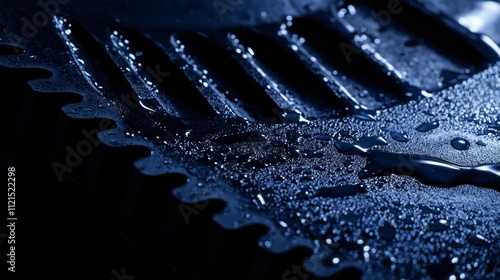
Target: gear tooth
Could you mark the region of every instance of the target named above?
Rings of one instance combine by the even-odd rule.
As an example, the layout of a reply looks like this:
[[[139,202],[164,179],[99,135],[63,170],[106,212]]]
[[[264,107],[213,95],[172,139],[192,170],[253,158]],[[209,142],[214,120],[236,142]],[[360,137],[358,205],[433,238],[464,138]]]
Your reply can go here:
[[[83,97],[83,94],[71,93],[71,90],[68,90],[68,85],[64,83],[62,78],[61,77],[57,77],[51,76],[52,77],[30,80],[29,83],[30,87],[34,90],[39,92],[50,93],[59,93],[73,94],[78,95]],[[89,106],[90,107],[92,106],[89,104],[84,104]],[[51,74],[49,75],[52,75],[52,71]]]
[[[123,129],[118,126],[104,131],[99,132],[98,135],[101,141],[106,145],[113,147],[126,147],[129,143],[123,139],[124,132]]]
[[[88,119],[95,118],[95,115],[92,110],[87,109],[88,103],[87,104],[83,102],[78,102],[80,103],[67,104],[63,106],[62,105],[62,110],[70,117],[76,119]]]
[[[174,162],[166,162],[164,158],[162,153],[165,152],[161,149],[158,149],[154,147],[149,147],[151,150],[151,154],[147,157],[142,158],[137,160],[134,164],[143,174],[151,176],[158,176],[164,174],[176,174],[174,173],[183,174],[185,177],[186,171],[182,168],[177,167]],[[143,145],[148,145],[149,143],[144,142]]]

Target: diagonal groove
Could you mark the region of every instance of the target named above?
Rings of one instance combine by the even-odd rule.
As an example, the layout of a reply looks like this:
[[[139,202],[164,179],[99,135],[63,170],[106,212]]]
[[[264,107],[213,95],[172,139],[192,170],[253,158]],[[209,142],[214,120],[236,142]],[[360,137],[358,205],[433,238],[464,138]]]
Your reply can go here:
[[[334,72],[343,77],[350,77],[349,82],[342,78],[338,79],[340,84],[358,89],[366,90],[383,106],[390,106],[397,102],[408,101],[410,96],[418,91],[403,81],[400,73],[392,66],[386,63],[379,55],[365,50],[357,46],[354,42],[354,35],[338,24],[334,23],[330,23],[326,25],[317,20],[310,18],[299,18],[291,23],[285,36],[297,45],[302,47],[303,51],[308,51],[317,55],[318,63],[322,63],[329,73]],[[304,38],[304,43],[296,39],[298,37]],[[355,90],[351,90],[352,94],[355,94]]]
[[[411,85],[429,91],[434,91],[449,86],[458,80],[453,78],[453,83],[447,82],[442,71],[452,70],[462,80],[470,76],[471,72],[477,72],[485,67],[488,62],[498,61],[499,53],[481,35],[472,33],[452,19],[440,14],[435,14],[414,1],[378,1],[350,0],[342,3],[333,11],[337,21],[343,24],[345,28],[351,30],[357,44],[369,55],[375,58],[382,58],[384,62],[392,65],[402,73],[405,73],[404,77]],[[414,71],[415,67],[421,71]],[[421,58],[417,61],[415,57]],[[426,96],[426,92],[421,92]]]
[[[230,37],[230,41],[237,52],[243,54],[242,64],[246,64],[249,72],[259,72],[266,80],[264,86],[271,84],[277,84],[275,85],[277,95],[282,96],[295,106],[309,118],[330,117],[338,117],[344,110],[344,105],[319,76],[312,73],[292,51],[278,44],[263,34],[253,31],[241,29],[236,31]],[[317,112],[312,112],[309,108],[315,108]],[[246,59],[250,63],[244,63]],[[283,85],[287,86],[285,89]]]
[[[167,56],[164,51],[143,35],[133,30],[127,29],[116,29],[110,36],[113,46],[114,51],[121,57],[121,61],[126,63],[124,67],[127,76],[133,81],[132,84],[140,91],[159,101],[166,111],[177,117],[189,119],[204,119],[215,116],[214,110],[190,81]]]
[[[407,20],[407,24],[413,29],[425,36],[426,33],[435,40],[439,41],[441,46],[452,44],[456,47],[446,49],[451,52],[451,55],[462,59],[467,58],[467,63],[482,63],[498,61],[500,57],[498,46],[492,47],[489,43],[485,42],[483,36],[471,32],[455,21],[442,15],[433,13],[420,4],[412,0],[402,0],[407,9],[405,13],[411,15],[404,17],[397,17],[397,19],[402,21]]]
[[[479,63],[484,63],[490,60],[498,60],[498,53],[484,52],[483,46],[477,45],[482,43],[478,40],[468,36],[463,32],[465,29],[459,27],[459,24],[440,15],[433,15],[432,12],[426,9],[421,5],[411,0],[402,0],[400,13],[393,13],[388,24],[380,20],[381,30],[384,31],[392,27],[392,18],[398,27],[403,28],[408,32],[431,43],[436,50],[438,50],[448,56],[458,60],[465,65]],[[375,16],[374,11],[382,11],[387,10],[388,1],[376,0],[378,1],[355,0],[350,0],[345,5],[351,4],[360,9],[362,13],[369,9],[371,12],[371,16]],[[451,44],[453,48],[447,47]]]
[[[492,50],[496,53],[496,57],[500,57],[500,35],[498,27],[500,24],[500,2],[488,0],[482,1],[469,1],[463,5],[457,5],[455,9],[446,8],[445,2],[439,3],[432,3],[428,1],[424,1],[421,3],[425,10],[432,16],[441,16],[446,23],[452,25],[461,25],[455,28],[467,37],[477,41],[478,37],[482,41],[482,45],[486,44],[487,50],[485,51],[491,52]],[[467,29],[464,32],[463,28]]]
[[[279,110],[283,111],[287,109],[283,104],[277,104],[255,80],[254,78],[249,75],[231,58],[231,54],[218,46],[216,42],[212,41],[205,36],[200,34],[190,33],[177,34],[177,44],[183,45],[186,53],[195,58],[197,64],[191,66],[200,67],[206,70],[217,85],[218,91],[225,92],[228,99],[238,102],[242,107],[246,108],[246,112],[254,118],[260,121],[268,122],[272,119],[276,119],[275,111]]]
[[[237,98],[230,96],[229,92],[222,92],[217,88],[217,84],[209,77],[211,76],[206,69],[200,69],[197,64],[196,60],[190,56],[183,53],[185,47],[178,38],[176,34],[171,36],[170,44],[174,47],[175,52],[171,56],[177,59],[186,76],[196,85],[200,92],[209,103],[218,115],[227,118],[232,118],[236,117],[254,121],[254,119],[246,112],[244,107],[242,107]]]
[[[60,37],[64,40],[75,63],[90,86],[98,93],[109,100],[113,108],[122,115],[131,126],[145,132],[151,130],[151,126],[147,120],[148,116],[155,116],[164,122],[158,125],[167,130],[178,127],[181,123],[163,110],[159,103],[150,101],[149,106],[144,106],[142,98],[135,92],[123,75],[122,71],[118,68],[105,50],[78,22],[62,16],[58,16],[53,18]]]

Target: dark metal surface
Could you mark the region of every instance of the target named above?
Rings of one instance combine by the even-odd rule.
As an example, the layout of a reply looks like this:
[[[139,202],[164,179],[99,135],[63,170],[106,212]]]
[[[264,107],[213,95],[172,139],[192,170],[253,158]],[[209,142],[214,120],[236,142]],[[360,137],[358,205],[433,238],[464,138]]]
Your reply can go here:
[[[307,277],[381,279],[495,279],[499,272],[499,228],[500,144],[500,82],[498,37],[498,1],[460,1],[465,5],[448,9],[445,2],[407,1],[362,1],[192,2],[58,2],[49,8],[31,3],[3,3],[0,64],[13,69],[28,68],[31,76],[3,82],[18,85],[29,79],[27,96],[47,95],[82,97],[61,107],[70,118],[99,120],[83,133],[60,125],[31,121],[30,112],[21,110],[20,130],[29,131],[42,124],[67,137],[53,137],[50,166],[57,179],[78,178],[89,188],[89,194],[102,196],[101,205],[107,205],[119,231],[159,262],[167,264],[179,279],[217,278],[222,275],[252,279],[303,279]],[[105,165],[111,158],[124,156],[129,161],[117,167]],[[107,156],[112,147],[125,149]],[[482,18],[480,29],[470,22]],[[85,165],[78,158],[90,157]]]

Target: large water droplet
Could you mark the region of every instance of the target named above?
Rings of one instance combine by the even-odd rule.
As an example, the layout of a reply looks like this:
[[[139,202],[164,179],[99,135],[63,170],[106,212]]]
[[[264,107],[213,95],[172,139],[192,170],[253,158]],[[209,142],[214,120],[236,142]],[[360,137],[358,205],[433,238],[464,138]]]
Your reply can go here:
[[[400,142],[409,142],[410,139],[409,138],[407,134],[398,132],[391,132],[390,134],[393,140]]]
[[[488,124],[488,128],[493,129],[500,130],[500,124],[491,123],[493,124]]]
[[[357,119],[365,121],[376,121],[376,117],[373,115],[369,114],[365,112],[361,112],[356,114],[353,116]]]
[[[335,147],[341,152],[348,155],[362,154],[368,152],[368,149],[378,145],[388,145],[387,141],[383,138],[379,136],[377,137],[367,137],[353,143],[349,143],[341,142],[339,141],[335,143]]]
[[[440,125],[438,121],[432,121],[434,122],[424,123],[422,124],[417,127],[416,130],[420,132],[427,132],[436,128]]]
[[[469,238],[469,242],[475,245],[480,246],[487,244],[488,242],[485,237],[479,234],[474,234]]]
[[[479,140],[475,143],[479,146],[480,146],[484,147],[488,145],[483,141],[481,140]]]
[[[364,154],[367,154],[368,163],[366,167],[366,172],[359,175],[363,178],[390,174],[408,175],[415,178],[423,183],[440,187],[453,187],[463,184],[467,184],[494,189],[498,189],[498,183],[500,179],[500,164],[486,164],[474,166],[463,166],[437,158],[428,156],[391,153],[378,151],[370,151]]]
[[[439,219],[441,220],[432,221],[429,225],[429,229],[432,231],[443,231],[447,229],[448,229],[448,224],[447,220],[443,219]]]
[[[330,197],[334,198],[339,197],[350,196],[367,192],[366,187],[363,185],[344,185],[346,186],[328,187],[317,189],[316,196],[323,197]]]
[[[379,235],[382,239],[391,240],[395,237],[396,233],[396,228],[389,223],[386,222],[383,226],[379,228],[378,233],[379,231]]]
[[[470,147],[470,142],[467,140],[463,138],[456,138],[451,141],[451,143],[452,147],[458,150],[468,150]]]

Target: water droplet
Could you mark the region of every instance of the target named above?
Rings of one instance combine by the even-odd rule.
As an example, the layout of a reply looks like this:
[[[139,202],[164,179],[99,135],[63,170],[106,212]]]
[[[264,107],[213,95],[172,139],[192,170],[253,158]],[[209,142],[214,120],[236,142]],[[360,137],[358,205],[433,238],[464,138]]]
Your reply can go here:
[[[296,168],[298,169],[294,169],[293,172],[295,174],[301,174],[310,175],[314,172],[310,169],[302,168]]]
[[[341,152],[348,155],[351,155],[367,153],[369,149],[375,146],[380,145],[387,145],[387,139],[386,141],[383,137],[377,136],[375,137],[367,137],[353,143],[337,142],[335,143],[335,147]]]
[[[455,264],[452,264],[451,260],[447,258],[443,259],[437,263],[433,263],[428,265],[427,267],[427,271],[429,275],[430,275],[432,279],[450,279],[449,277],[453,272],[455,268]]]
[[[470,143],[468,140],[461,138],[456,138],[451,141],[451,143],[452,147],[458,150],[468,150],[470,147]]]
[[[316,191],[316,196],[321,197],[329,197],[334,198],[341,197],[350,196],[363,193],[366,193],[367,191],[366,187],[363,185],[346,185],[342,186],[332,187],[327,187],[321,188]]]
[[[416,130],[420,132],[427,132],[436,128],[440,125],[438,121],[432,121],[434,122],[424,123],[422,124],[417,127]]]
[[[317,165],[312,168],[315,170],[320,171],[324,171],[325,169],[325,168],[319,165]]]
[[[295,194],[295,197],[298,199],[308,199],[309,197],[309,193],[307,191],[301,190]]]
[[[293,123],[309,123],[310,121],[304,118],[302,113],[298,111],[292,110],[287,110],[287,111],[282,114],[282,115],[288,122]]]
[[[488,242],[485,237],[479,234],[474,234],[469,238],[469,242],[472,244],[479,246],[486,245]]]
[[[158,110],[160,105],[156,99],[141,99],[140,101],[139,99],[139,104],[140,104],[142,108],[146,109],[146,110],[154,112]]]
[[[367,121],[376,121],[376,117],[373,115],[369,114],[365,112],[361,112],[356,114],[353,116],[357,119]]]
[[[441,220],[433,221],[429,224],[429,229],[433,231],[443,231],[447,229],[448,229],[448,224],[447,220],[443,219],[439,219]]]
[[[409,142],[410,139],[409,138],[407,134],[403,133],[395,132],[391,132],[390,134],[393,140],[400,142]]]
[[[283,221],[279,221],[279,223],[281,226],[286,228],[287,226],[288,228],[288,224],[287,223]]]
[[[266,203],[262,195],[260,194],[258,194],[257,197],[260,203],[263,205]]]
[[[394,174],[411,176],[417,179],[423,183],[440,187],[453,187],[463,184],[467,184],[494,189],[498,189],[498,180],[500,180],[500,164],[485,164],[474,166],[463,166],[434,157],[419,155],[415,155],[392,153],[380,151],[364,151],[352,144],[337,142],[336,145],[340,152],[347,154],[359,154],[367,157],[367,165],[364,171],[359,174],[361,178],[365,178],[390,174]]]
[[[479,140],[475,143],[479,146],[480,146],[484,147],[488,145],[483,141],[481,140]]]
[[[500,124],[496,124],[492,123],[493,124],[488,124],[488,128],[498,130],[500,130]]]
[[[387,222],[381,227],[380,227],[378,231],[379,235],[382,239],[391,240],[395,237],[396,233],[396,228],[389,223]]]

